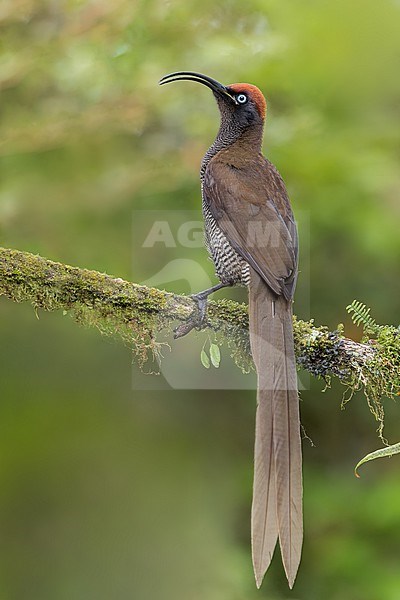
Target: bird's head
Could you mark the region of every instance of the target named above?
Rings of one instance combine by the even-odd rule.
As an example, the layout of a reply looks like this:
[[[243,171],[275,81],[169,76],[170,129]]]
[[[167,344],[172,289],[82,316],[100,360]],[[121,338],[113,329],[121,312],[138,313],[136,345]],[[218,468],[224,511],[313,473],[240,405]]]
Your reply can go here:
[[[194,72],[175,72],[165,76],[159,81],[160,85],[176,81],[188,80],[203,84],[211,89],[217,101],[220,111],[222,124],[229,126],[235,126],[235,129],[245,130],[249,127],[255,126],[262,127],[266,114],[266,101],[261,91],[254,85],[243,83],[238,83],[225,86],[217,81],[207,76]]]

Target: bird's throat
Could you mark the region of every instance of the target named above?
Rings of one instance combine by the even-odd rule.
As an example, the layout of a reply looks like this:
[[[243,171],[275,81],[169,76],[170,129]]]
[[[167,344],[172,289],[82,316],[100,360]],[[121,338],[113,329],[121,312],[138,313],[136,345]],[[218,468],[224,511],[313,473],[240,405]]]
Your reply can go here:
[[[204,176],[207,166],[211,159],[218,155],[218,158],[227,163],[236,166],[240,168],[244,165],[255,159],[260,155],[261,151],[263,135],[263,128],[262,124],[256,124],[240,131],[234,127],[229,127],[226,123],[222,122],[215,140],[203,158],[201,169],[201,179]]]

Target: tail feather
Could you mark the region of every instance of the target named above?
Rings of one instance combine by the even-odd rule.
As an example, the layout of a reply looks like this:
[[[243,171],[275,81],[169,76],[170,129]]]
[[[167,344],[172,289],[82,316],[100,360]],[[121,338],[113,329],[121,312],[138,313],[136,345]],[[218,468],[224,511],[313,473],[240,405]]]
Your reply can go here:
[[[252,513],[252,556],[257,588],[261,586],[264,574],[268,568],[271,561],[278,537],[278,528],[276,499],[275,466],[273,446],[273,415],[272,406],[262,402],[257,409],[255,445],[255,465]]]
[[[252,544],[253,564],[258,588],[270,563],[278,537],[285,571],[290,587],[293,586],[300,561],[303,535],[300,421],[293,339],[291,305],[282,297],[277,297],[256,273],[252,272],[249,301],[250,329],[251,348],[258,375],[255,456],[255,467],[252,512]]]

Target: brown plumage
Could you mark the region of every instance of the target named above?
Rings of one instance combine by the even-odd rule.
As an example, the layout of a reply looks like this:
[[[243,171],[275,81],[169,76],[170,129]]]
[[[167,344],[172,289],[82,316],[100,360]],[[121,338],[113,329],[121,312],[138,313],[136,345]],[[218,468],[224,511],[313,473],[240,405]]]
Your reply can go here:
[[[298,268],[298,250],[297,229],[285,187],[277,170],[261,153],[262,134],[266,111],[265,99],[259,89],[249,84],[234,84],[226,87],[206,76],[190,72],[180,72],[164,77],[160,83],[186,79],[204,84],[212,90],[219,106],[221,117],[220,128],[215,141],[204,157],[201,170],[203,209],[207,247],[214,261],[217,275],[223,285],[247,285],[249,292],[250,343],[258,378],[255,446],[255,465],[251,524],[252,554],[256,583],[259,588],[271,560],[278,538],[289,587],[293,586],[300,560],[303,536],[300,421],[292,326],[292,303]],[[202,301],[207,295],[207,291],[200,295]]]

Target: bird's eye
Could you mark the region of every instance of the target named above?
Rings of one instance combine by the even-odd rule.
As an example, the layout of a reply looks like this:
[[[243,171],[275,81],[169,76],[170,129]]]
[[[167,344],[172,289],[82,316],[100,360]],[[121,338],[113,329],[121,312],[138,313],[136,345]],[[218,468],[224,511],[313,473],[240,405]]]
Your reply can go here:
[[[237,101],[239,104],[243,104],[247,102],[247,96],[244,94],[239,94],[237,97]]]

